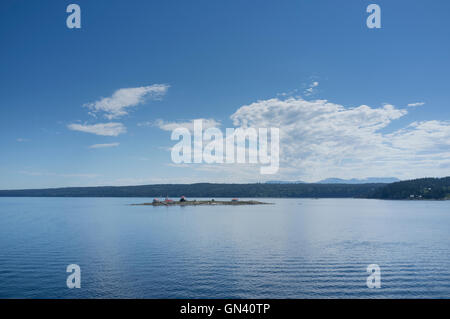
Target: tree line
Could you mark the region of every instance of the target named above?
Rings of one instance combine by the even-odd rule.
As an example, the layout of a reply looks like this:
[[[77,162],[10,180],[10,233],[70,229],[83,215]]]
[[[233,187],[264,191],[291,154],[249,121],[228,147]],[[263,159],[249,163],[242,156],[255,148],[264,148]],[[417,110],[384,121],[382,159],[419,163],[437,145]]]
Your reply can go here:
[[[77,187],[42,189],[14,190],[6,190],[0,191],[0,197],[167,197],[199,197],[212,198],[216,197],[281,198],[363,198],[386,199],[450,199],[450,177],[443,178],[425,178],[386,184],[381,183],[371,184],[267,184],[260,183],[246,184],[224,184],[208,183],[186,184],[165,184],[134,186],[127,186]]]

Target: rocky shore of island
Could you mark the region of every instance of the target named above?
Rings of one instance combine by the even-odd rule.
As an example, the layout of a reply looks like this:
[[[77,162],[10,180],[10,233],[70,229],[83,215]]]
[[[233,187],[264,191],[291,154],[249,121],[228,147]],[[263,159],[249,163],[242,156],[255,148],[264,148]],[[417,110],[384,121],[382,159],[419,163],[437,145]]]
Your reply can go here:
[[[272,203],[268,203],[252,200],[242,200],[234,199],[225,201],[223,200],[217,200],[213,199],[209,200],[187,200],[182,196],[181,199],[177,201],[172,200],[167,198],[163,200],[154,199],[152,203],[147,203],[131,204],[134,206],[189,206],[212,205],[230,205],[234,206],[249,205],[266,205]]]

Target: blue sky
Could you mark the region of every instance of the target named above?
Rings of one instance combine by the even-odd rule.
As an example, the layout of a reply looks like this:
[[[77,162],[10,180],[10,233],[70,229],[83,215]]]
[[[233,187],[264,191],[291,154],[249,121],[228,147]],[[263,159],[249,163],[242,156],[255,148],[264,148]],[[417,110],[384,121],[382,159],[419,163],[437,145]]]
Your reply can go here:
[[[357,178],[372,176],[395,176],[402,178],[450,175],[450,82],[449,1],[432,1],[305,1],[169,1],[107,0],[40,1],[4,0],[0,5],[0,126],[0,189],[105,185],[125,185],[174,182],[250,182],[277,179],[313,181],[328,177]],[[158,123],[183,123],[200,118],[214,120],[223,128],[235,126],[230,117],[247,104],[252,109],[234,116],[248,120],[255,126],[279,125],[285,133],[281,141],[281,166],[278,176],[262,176],[246,167],[219,165],[173,165],[168,149],[175,144],[167,130]],[[138,104],[126,109],[126,113],[111,119],[106,112],[91,113],[94,104],[122,89],[154,87],[165,89],[144,94]],[[106,136],[70,129],[73,124],[87,126],[110,122],[119,124],[127,131],[115,136]],[[66,6],[75,2],[81,6],[82,29],[66,28]],[[368,29],[366,8],[371,2],[381,6],[382,29]],[[296,122],[296,126],[288,127],[280,109]],[[310,119],[304,110],[313,110],[319,115]]]

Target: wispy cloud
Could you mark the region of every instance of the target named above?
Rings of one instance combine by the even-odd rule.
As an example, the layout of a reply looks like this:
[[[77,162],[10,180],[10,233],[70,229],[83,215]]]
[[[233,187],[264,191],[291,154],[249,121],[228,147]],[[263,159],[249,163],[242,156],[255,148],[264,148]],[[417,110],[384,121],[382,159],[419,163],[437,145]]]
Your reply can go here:
[[[307,96],[309,96],[315,93],[316,89],[319,85],[319,82],[315,81],[313,82],[312,82],[310,86],[304,91],[304,94]]]
[[[137,126],[142,127],[146,127],[155,126],[155,122],[147,121],[143,122],[141,122],[137,123]]]
[[[95,144],[88,147],[92,149],[105,148],[115,147],[119,146],[119,143],[108,143],[106,144]]]
[[[170,85],[162,84],[153,84],[155,85],[132,88],[122,88],[114,92],[111,97],[102,98],[95,102],[85,104],[84,106],[90,109],[93,114],[99,113],[103,113],[104,116],[110,120],[118,118],[128,114],[130,108],[138,105],[144,103],[145,100],[150,99],[158,99],[165,95]]]
[[[422,106],[426,103],[422,102],[417,102],[415,103],[411,103],[407,105],[410,107],[415,107]]]
[[[201,119],[195,119],[187,121],[171,122],[169,122],[159,119],[154,122],[153,125],[158,127],[163,130],[168,131],[172,131],[176,129],[177,128],[183,127],[187,129],[192,132],[194,127],[194,121],[197,120],[202,120],[203,130],[213,127],[218,127],[222,124],[221,123],[213,119],[203,119],[199,118]]]
[[[16,141],[20,143],[27,142],[31,141],[29,140],[31,139],[23,138],[17,138]]]
[[[78,123],[69,124],[68,127],[70,130],[77,131],[99,135],[104,136],[117,136],[123,133],[126,133],[126,127],[121,123],[113,122],[108,123],[100,123],[92,125],[84,124],[76,124]]]

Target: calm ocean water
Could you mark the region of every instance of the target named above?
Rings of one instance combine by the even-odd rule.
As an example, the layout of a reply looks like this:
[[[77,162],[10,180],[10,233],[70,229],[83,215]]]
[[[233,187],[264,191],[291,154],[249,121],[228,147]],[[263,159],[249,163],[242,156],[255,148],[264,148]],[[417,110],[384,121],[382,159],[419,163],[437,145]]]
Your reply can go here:
[[[390,201],[347,199],[265,199],[275,205],[259,206],[169,207],[131,206],[127,204],[150,201],[150,199],[122,198],[0,198],[0,298],[298,298],[450,298],[450,201]],[[67,289],[66,284],[66,266],[74,263],[81,267],[81,289]],[[366,285],[368,264],[378,264],[381,268],[381,289],[369,289]]]

